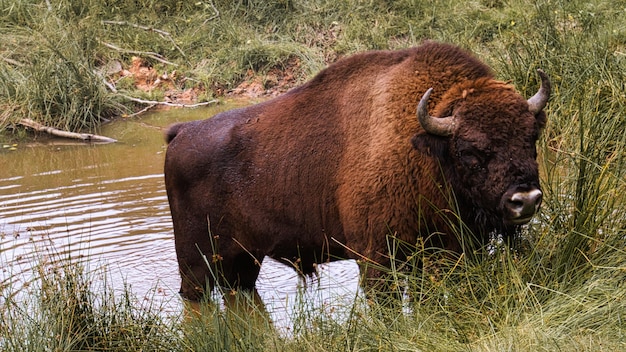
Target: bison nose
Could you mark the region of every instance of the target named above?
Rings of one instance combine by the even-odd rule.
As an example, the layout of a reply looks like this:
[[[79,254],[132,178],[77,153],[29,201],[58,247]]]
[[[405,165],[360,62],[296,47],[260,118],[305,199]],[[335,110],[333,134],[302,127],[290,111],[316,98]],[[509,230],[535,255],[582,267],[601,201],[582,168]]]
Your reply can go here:
[[[506,199],[504,205],[508,221],[513,224],[518,225],[527,223],[537,211],[542,201],[542,194],[541,190],[535,188],[524,192],[515,192],[509,195],[505,195]]]

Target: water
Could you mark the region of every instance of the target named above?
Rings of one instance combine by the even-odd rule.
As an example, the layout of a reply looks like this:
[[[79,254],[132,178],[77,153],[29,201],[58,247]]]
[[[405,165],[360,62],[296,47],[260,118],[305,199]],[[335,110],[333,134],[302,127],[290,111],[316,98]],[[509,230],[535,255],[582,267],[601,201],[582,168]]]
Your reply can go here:
[[[53,257],[66,258],[87,263],[90,268],[104,268],[109,284],[121,291],[127,286],[141,300],[148,300],[172,313],[180,312],[183,305],[178,295],[179,281],[170,214],[163,179],[163,163],[166,147],[163,137],[164,128],[175,122],[202,119],[242,103],[233,103],[214,107],[189,110],[172,110],[146,114],[138,118],[117,121],[102,128],[101,134],[118,139],[119,143],[103,145],[86,145],[65,140],[44,138],[42,142],[20,145],[13,152],[7,148],[0,149],[0,283],[11,283],[12,287],[19,287],[30,280],[37,265]],[[310,308],[340,312],[348,309],[358,291],[358,269],[355,261],[343,261],[321,265],[319,279],[303,283],[292,269],[265,257],[257,284],[259,293],[278,328],[288,332],[293,324],[293,312],[299,300],[305,300]],[[343,319],[341,313],[334,313],[335,319]]]

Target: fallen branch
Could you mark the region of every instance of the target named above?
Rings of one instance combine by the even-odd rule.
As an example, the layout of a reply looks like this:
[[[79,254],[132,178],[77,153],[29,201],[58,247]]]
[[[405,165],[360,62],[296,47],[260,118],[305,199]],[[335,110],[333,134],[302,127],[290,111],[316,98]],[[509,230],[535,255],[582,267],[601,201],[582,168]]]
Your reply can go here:
[[[139,103],[143,104],[154,105],[161,105],[173,107],[178,107],[191,108],[213,104],[220,102],[217,100],[213,100],[205,102],[192,104],[176,103],[147,100],[144,100],[120,94],[120,96],[128,100]]]
[[[137,116],[153,108],[157,104],[153,104],[149,105],[143,109],[137,112],[131,114],[125,115],[122,116],[125,118],[129,118]]]
[[[153,52],[148,52],[132,50],[123,49],[116,46],[112,44],[105,42],[101,42],[104,46],[122,53],[137,55],[141,56],[142,55],[149,57],[155,60],[165,64],[175,66],[179,66],[176,64],[168,61],[163,58],[163,56],[157,53]]]
[[[102,77],[103,82],[107,88],[109,88],[113,93],[117,93],[118,92],[114,84],[108,82],[106,79],[107,78]]]
[[[170,33],[153,27],[144,26],[132,23],[125,21],[115,21],[106,20],[102,21],[103,24],[120,25],[124,25],[148,31],[156,32],[157,33],[166,36],[170,36]]]
[[[107,20],[101,22],[104,24],[117,25],[122,25],[129,26],[147,31],[152,32],[158,33],[162,37],[166,37],[173,45],[182,55],[184,57],[186,57],[185,53],[179,47],[171,36],[169,32],[151,27],[139,25],[125,21],[105,21]]]
[[[201,26],[198,26],[191,36],[195,36],[198,31],[204,28],[201,28],[208,23],[210,21],[220,17],[220,13],[219,11],[213,3],[214,2],[210,1],[209,4],[212,8],[214,12],[215,13],[211,16],[205,19]],[[205,3],[205,7],[208,8],[206,5]]]
[[[13,66],[23,67],[26,65],[20,62],[9,58],[3,57],[3,60],[10,64],[15,65]]]
[[[83,133],[78,133],[60,130],[55,128],[43,125],[30,119],[20,119],[19,124],[33,129],[38,131],[45,132],[52,135],[59,137],[67,138],[78,139],[85,141],[93,142],[110,143],[117,142],[117,140],[107,137],[98,135]]]
[[[207,23],[207,22],[219,17],[220,15],[219,11],[218,10],[212,2],[211,0],[210,5],[214,11],[214,15],[206,19],[203,23],[203,25]]]

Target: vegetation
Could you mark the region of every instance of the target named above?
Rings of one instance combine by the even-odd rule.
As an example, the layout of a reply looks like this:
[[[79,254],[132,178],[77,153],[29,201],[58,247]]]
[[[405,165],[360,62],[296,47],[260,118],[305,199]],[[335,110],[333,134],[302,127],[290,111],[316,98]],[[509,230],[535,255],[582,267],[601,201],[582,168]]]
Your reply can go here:
[[[536,68],[543,68],[552,78],[554,91],[547,110],[549,123],[538,145],[545,199],[539,218],[528,227],[516,251],[495,241],[490,248],[453,260],[430,256],[419,244],[410,244],[414,252],[404,271],[391,271],[390,284],[406,284],[413,297],[409,312],[399,314],[393,305],[369,301],[365,310],[356,305],[350,319],[343,323],[308,315],[311,325],[289,338],[282,338],[259,310],[251,320],[249,310],[207,308],[201,315],[171,322],[150,307],[135,305],[130,297],[117,298],[108,291],[91,289],[88,274],[71,263],[52,271],[43,269],[27,305],[14,301],[11,286],[0,287],[0,348],[9,351],[89,350],[197,350],[366,351],[409,350],[445,351],[474,350],[550,351],[557,350],[593,351],[626,349],[626,49],[626,1],[491,0],[463,1],[284,0],[268,1],[249,0],[180,2],[170,1],[50,1],[0,0],[0,120],[3,126],[13,126],[18,118],[27,117],[70,130],[95,128],[100,122],[137,108],[128,96],[156,99],[165,97],[164,87],[141,92],[127,76],[106,73],[112,62],[128,67],[137,55],[161,73],[169,72],[174,89],[199,89],[201,100],[228,91],[252,75],[262,77],[265,89],[277,84],[272,69],[293,70],[294,82],[300,82],[337,58],[360,50],[407,47],[428,38],[455,43],[471,50],[492,66],[500,78],[511,81],[528,97],[537,90]],[[234,305],[246,302],[246,295],[239,294]]]

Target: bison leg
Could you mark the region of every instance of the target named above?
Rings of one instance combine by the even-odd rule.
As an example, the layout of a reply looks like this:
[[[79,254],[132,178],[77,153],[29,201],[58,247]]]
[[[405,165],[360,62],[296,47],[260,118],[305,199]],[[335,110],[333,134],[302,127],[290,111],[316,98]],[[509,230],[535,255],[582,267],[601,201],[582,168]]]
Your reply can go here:
[[[179,205],[189,203],[185,198],[183,202],[177,200],[183,198],[174,191],[169,192],[175,238],[175,245],[181,279],[181,286],[180,293],[183,298],[193,301],[201,300],[206,290],[210,292],[215,285],[215,275],[211,275],[216,269],[215,264],[220,257],[214,253],[214,239],[209,230],[207,216],[187,210]]]
[[[179,270],[181,277],[181,286],[180,293],[182,297],[194,301],[200,300],[204,295],[205,291],[210,292],[215,285],[214,275],[211,274],[217,269],[213,263],[215,257],[212,252],[201,243],[190,243],[184,248],[177,244],[178,259],[179,265]]]
[[[179,251],[178,256],[182,281],[180,293],[185,299],[198,300],[202,298],[205,292],[212,291],[217,283],[225,291],[241,289],[253,291],[260,269],[260,263],[251,255],[225,236],[210,236],[207,232],[200,243],[186,243],[183,249],[178,246]]]
[[[232,244],[232,247],[222,252],[222,257],[221,270],[218,269],[219,280],[221,285],[226,289],[236,290],[241,289],[252,291],[254,290],[255,284],[260,271],[260,263],[250,254],[242,249],[236,244]]]

